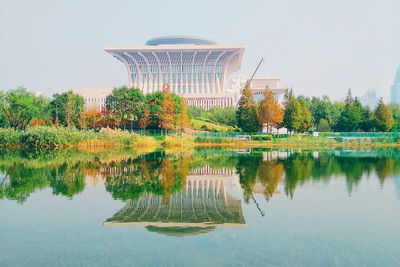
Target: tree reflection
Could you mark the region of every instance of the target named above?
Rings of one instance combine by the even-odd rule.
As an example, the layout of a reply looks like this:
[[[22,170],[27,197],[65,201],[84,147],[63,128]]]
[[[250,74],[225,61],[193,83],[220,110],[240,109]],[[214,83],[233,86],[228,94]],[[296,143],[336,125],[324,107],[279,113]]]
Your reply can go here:
[[[108,173],[106,180],[106,190],[116,199],[126,200],[133,199],[137,199],[146,192],[158,195],[162,195],[164,203],[168,203],[171,194],[182,189],[186,182],[186,178],[189,172],[190,164],[190,158],[184,157],[166,157],[164,153],[159,153],[155,154],[151,154],[135,159],[130,160],[124,164],[122,168],[113,168],[114,171]],[[105,168],[109,168],[112,166],[108,166]]]
[[[145,192],[161,196],[164,204],[169,203],[171,195],[185,187],[187,183],[187,177],[195,170],[205,167],[217,170],[224,169],[237,174],[243,191],[244,199],[247,203],[256,194],[263,194],[268,201],[282,186],[282,190],[288,197],[293,198],[298,187],[310,181],[320,181],[325,183],[333,179],[345,179],[349,196],[364,177],[376,175],[382,186],[388,178],[400,174],[400,154],[397,150],[352,151],[339,150],[314,152],[310,151],[275,151],[259,149],[243,154],[225,150],[208,150],[202,149],[189,155],[177,153],[156,152],[134,156],[131,152],[123,154],[116,154],[86,153],[66,150],[54,151],[0,151],[0,199],[6,198],[22,203],[34,192],[48,187],[52,188],[53,194],[65,196],[70,198],[84,190],[86,180],[95,176],[101,177],[105,183],[106,189],[115,199],[128,200],[134,200],[140,198]]]

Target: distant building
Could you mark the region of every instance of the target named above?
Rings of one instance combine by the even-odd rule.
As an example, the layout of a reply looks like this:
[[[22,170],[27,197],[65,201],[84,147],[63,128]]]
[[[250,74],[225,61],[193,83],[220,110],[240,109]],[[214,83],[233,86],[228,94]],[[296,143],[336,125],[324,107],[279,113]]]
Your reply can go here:
[[[146,94],[161,91],[164,83],[169,83],[172,92],[181,96],[186,100],[188,105],[198,106],[207,109],[214,107],[223,107],[235,105],[234,95],[226,90],[226,82],[229,75],[234,72],[240,69],[245,46],[241,45],[218,45],[213,41],[203,38],[183,36],[169,36],[148,40],[144,46],[114,47],[104,47],[105,50],[123,63],[127,69],[130,87],[138,88]]]
[[[234,77],[231,81],[228,90],[235,93],[240,93],[241,91],[244,87],[248,79],[245,75],[241,75]]]
[[[105,105],[106,97],[111,94],[114,88],[68,88],[64,90],[67,91],[72,91],[72,92],[81,96],[84,98],[84,106],[85,110],[94,109],[98,109],[96,110],[101,111],[105,109]]]
[[[396,75],[394,79],[394,82],[391,88],[391,103],[395,104],[400,105],[400,65],[397,70]]]
[[[250,85],[250,86],[253,92],[255,100],[258,102],[262,100],[263,98],[263,93],[266,88],[267,88],[272,91],[274,95],[276,100],[280,103],[282,103],[284,94],[285,92],[288,88],[279,86],[279,81],[282,79],[278,78],[266,78],[258,77],[253,79]]]
[[[359,99],[363,106],[367,106],[372,109],[373,109],[377,106],[379,99],[376,92],[377,91],[369,90],[366,94],[360,97]]]

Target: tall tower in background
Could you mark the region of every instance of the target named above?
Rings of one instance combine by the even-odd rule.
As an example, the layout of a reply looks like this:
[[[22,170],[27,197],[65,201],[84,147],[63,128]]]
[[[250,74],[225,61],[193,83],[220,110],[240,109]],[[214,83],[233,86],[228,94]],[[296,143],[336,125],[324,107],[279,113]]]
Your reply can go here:
[[[394,80],[394,82],[391,88],[391,103],[394,104],[400,105],[400,66],[399,66],[396,73]]]

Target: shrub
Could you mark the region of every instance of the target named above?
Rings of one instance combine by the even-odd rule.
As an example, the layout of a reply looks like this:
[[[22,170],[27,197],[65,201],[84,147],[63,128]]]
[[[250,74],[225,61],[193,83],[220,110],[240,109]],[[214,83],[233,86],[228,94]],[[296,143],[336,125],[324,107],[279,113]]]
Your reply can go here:
[[[20,144],[22,135],[22,132],[9,128],[4,128],[6,129],[0,129],[0,146],[4,147],[17,146]]]
[[[272,136],[270,135],[252,135],[251,138],[251,140],[258,141],[263,141],[272,140]]]

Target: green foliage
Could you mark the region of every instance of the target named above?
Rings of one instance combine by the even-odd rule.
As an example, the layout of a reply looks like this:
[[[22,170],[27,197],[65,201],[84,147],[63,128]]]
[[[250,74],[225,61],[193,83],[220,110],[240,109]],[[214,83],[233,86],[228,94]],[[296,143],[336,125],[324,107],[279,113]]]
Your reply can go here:
[[[22,132],[11,129],[0,129],[0,147],[48,147],[66,147],[76,145],[82,142],[98,141],[100,142],[108,142],[115,146],[129,146],[134,144],[138,146],[155,145],[156,143],[154,138],[132,134],[126,131],[108,129],[106,128],[99,131],[88,130],[86,131],[79,130],[71,127],[63,128],[65,127],[55,127],[39,126],[37,127],[28,127],[26,131]]]
[[[372,132],[376,130],[376,124],[375,119],[374,112],[372,112],[370,108],[368,106],[363,108],[362,119],[359,127],[360,127],[361,130],[365,132]]]
[[[317,126],[317,132],[330,132],[331,130],[330,126],[327,120],[323,118],[322,117],[319,121],[318,125]]]
[[[106,189],[113,198],[124,200],[138,199],[146,192],[162,196],[167,202],[170,195],[181,190],[185,186],[187,177],[190,172],[206,166],[216,169],[223,169],[234,170],[238,173],[246,202],[250,201],[257,185],[257,190],[262,189],[264,196],[268,199],[277,193],[279,184],[284,185],[284,191],[287,196],[293,197],[298,186],[312,181],[325,183],[331,179],[345,179],[349,195],[366,174],[375,172],[382,186],[386,178],[400,174],[400,158],[397,150],[387,149],[368,152],[369,157],[358,157],[354,155],[360,152],[353,151],[350,156],[348,151],[320,151],[318,157],[313,157],[313,152],[307,151],[292,151],[288,153],[288,157],[276,158],[274,151],[254,148],[249,154],[232,153],[224,150],[198,150],[189,156],[185,154],[177,154],[169,155],[164,152],[156,152],[148,154],[136,154],[132,151],[104,152],[91,153],[67,149],[47,150],[14,150],[8,151],[0,150],[0,172],[4,174],[0,178],[0,199],[5,198],[21,202],[26,201],[32,192],[46,188],[51,188],[54,195],[60,195],[70,198],[83,191],[85,186],[85,178],[101,174],[106,184]]]
[[[80,131],[74,128],[47,127],[33,127],[29,128],[24,132],[21,138],[21,144],[30,147],[52,147],[65,146],[75,144],[81,141],[88,140],[94,138],[94,133],[90,131]]]
[[[111,95],[107,96],[106,101],[106,108],[111,112],[117,115],[122,122],[125,129],[127,122],[138,121],[142,117],[147,99],[146,98],[140,89],[129,88],[125,86],[123,87],[114,89]]]
[[[395,124],[393,117],[393,115],[391,109],[383,103],[383,99],[381,98],[375,111],[376,127],[378,131],[387,132],[392,130]]]
[[[200,120],[219,124],[234,127],[238,126],[237,125],[237,119],[236,114],[237,108],[235,107],[216,108],[216,107],[212,108],[208,110],[203,109],[203,108],[191,106],[188,109],[191,117]]]
[[[124,128],[129,127],[137,128],[140,127],[139,120],[145,115],[146,107],[150,112],[149,119],[149,123],[146,128],[151,129],[160,129],[160,119],[161,107],[163,100],[163,93],[160,91],[145,95],[138,89],[134,89],[125,87],[120,88],[114,89],[113,94],[106,99],[106,106],[108,110],[122,122]],[[181,97],[173,93],[171,93],[172,100],[175,106],[173,113],[177,118],[181,113]],[[174,125],[177,125],[178,121],[174,120]]]
[[[4,128],[6,129],[0,129],[0,147],[15,147],[20,145],[21,143],[21,137],[23,136],[23,132],[14,130],[15,129],[8,128]]]
[[[389,106],[391,107],[390,108],[392,112],[394,120],[394,129],[400,130],[400,106],[398,105],[393,104]]]
[[[359,99],[354,99],[351,94],[351,90],[349,89],[347,97],[345,103],[346,103],[344,108],[335,127],[334,127],[336,131],[343,132],[354,132],[359,130],[362,122],[363,109],[361,103],[357,100]]]
[[[10,127],[15,128],[25,129],[29,122],[34,118],[46,118],[48,115],[47,111],[48,103],[48,99],[42,96],[36,96],[28,91],[24,88],[19,88],[14,90],[11,90],[5,93],[0,93],[0,127]]]
[[[304,110],[302,105],[300,104],[298,100],[293,97],[291,97],[285,101],[285,106],[283,122],[283,126],[287,128],[289,132],[296,131],[300,131],[303,127],[303,121],[302,119]]]
[[[206,131],[217,132],[232,132],[236,130],[238,129],[229,126],[225,126],[213,123],[214,122],[209,122],[201,120],[196,119],[192,119],[193,128],[196,130]]]
[[[308,107],[312,115],[312,119],[315,126],[319,125],[320,120],[323,119],[327,121],[329,125],[330,128],[331,126],[336,124],[340,115],[341,109],[341,103],[335,103],[331,102],[327,96],[323,96],[322,99],[315,97],[312,98],[308,105]]]
[[[53,99],[52,99],[49,106],[51,115],[56,125],[60,125],[70,127],[80,127],[81,117],[84,110],[84,100],[82,96],[72,93],[71,91],[53,95]]]
[[[300,111],[301,111],[300,115],[300,119],[301,123],[300,124],[300,128],[297,130],[300,132],[305,132],[309,130],[312,125],[312,119],[311,114],[306,105],[307,104],[302,103],[300,104],[301,106]]]
[[[257,112],[257,108],[251,89],[248,84],[243,90],[242,95],[240,99],[238,104],[238,108],[236,112],[238,127],[242,129],[245,132],[257,132],[259,129],[259,125]]]
[[[258,141],[265,141],[272,140],[272,136],[270,135],[251,135],[251,140]]]

